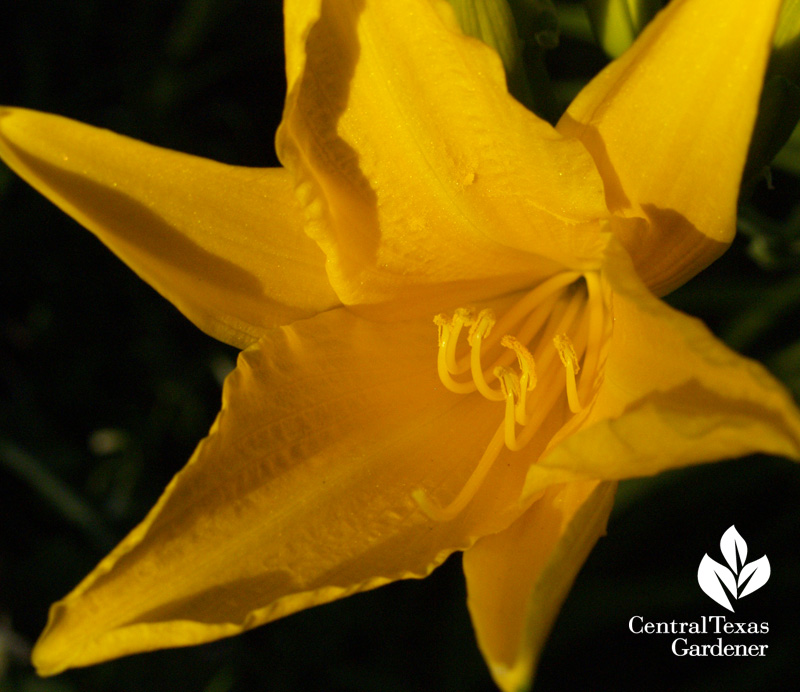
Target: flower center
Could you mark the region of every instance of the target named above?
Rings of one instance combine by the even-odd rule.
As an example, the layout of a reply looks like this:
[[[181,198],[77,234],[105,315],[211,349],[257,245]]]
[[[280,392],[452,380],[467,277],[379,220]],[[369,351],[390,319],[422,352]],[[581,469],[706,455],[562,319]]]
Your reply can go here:
[[[433,319],[439,329],[438,374],[444,386],[458,394],[479,393],[488,400],[504,404],[504,416],[475,469],[456,497],[445,506],[440,506],[421,489],[414,491],[413,497],[424,512],[434,520],[445,521],[456,517],[474,497],[504,446],[512,451],[521,450],[529,443],[561,398],[565,396],[571,414],[579,413],[593,396],[600,363],[601,347],[608,327],[599,279],[596,273],[563,272],[545,281],[526,294],[498,320],[492,310],[485,309],[475,314],[467,308],[457,309],[452,317],[439,314]],[[459,340],[466,326],[468,330],[467,343],[470,349],[459,357]]]

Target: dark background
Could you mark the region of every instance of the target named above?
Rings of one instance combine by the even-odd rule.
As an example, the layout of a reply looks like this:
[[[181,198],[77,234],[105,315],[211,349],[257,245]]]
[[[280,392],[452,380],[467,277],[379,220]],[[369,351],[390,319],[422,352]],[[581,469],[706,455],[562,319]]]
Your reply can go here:
[[[471,632],[458,556],[424,581],[400,583],[289,617],[239,637],[200,647],[141,655],[41,681],[31,669],[24,655],[44,625],[49,604],[66,594],[144,514],[208,429],[219,407],[220,378],[234,363],[236,351],[203,335],[75,223],[0,166],[0,510],[0,692],[232,691],[477,692],[493,688]],[[786,461],[757,456],[625,483],[608,529],[577,580],[544,653],[535,690],[796,690],[800,567],[800,470]],[[125,3],[106,0],[0,2],[0,102],[55,112],[168,147],[240,165],[277,165],[271,141],[280,118],[284,88],[280,5],[274,0],[169,0]],[[725,257],[669,299],[676,305],[705,319],[715,332],[739,350],[766,363],[797,395],[800,390],[800,276],[796,254],[800,197],[799,178],[775,168],[772,189],[761,183],[743,212],[760,252],[742,235]],[[770,582],[738,604],[735,620],[769,622],[769,635],[750,636],[745,643],[769,643],[767,658],[676,658],[670,653],[670,635],[632,635],[627,623],[634,614],[655,621],[689,621],[726,612],[699,591],[695,572],[704,552],[719,560],[719,537],[733,523],[748,543],[751,560],[767,554],[773,569]],[[605,64],[601,51],[565,36],[547,60],[553,74],[574,85]]]

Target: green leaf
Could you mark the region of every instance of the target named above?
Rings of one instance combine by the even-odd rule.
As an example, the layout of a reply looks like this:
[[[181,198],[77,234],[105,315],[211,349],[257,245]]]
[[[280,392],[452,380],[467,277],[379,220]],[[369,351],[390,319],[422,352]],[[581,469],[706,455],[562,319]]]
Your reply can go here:
[[[664,5],[660,0],[587,0],[585,6],[598,43],[610,57],[615,58],[621,55],[633,42],[646,25]]]
[[[749,149],[747,162],[743,176],[741,198],[746,199],[753,190],[758,181],[763,177],[767,168],[788,140],[800,120],[800,87],[782,75],[775,75],[767,79],[764,86],[759,107],[759,111]]]

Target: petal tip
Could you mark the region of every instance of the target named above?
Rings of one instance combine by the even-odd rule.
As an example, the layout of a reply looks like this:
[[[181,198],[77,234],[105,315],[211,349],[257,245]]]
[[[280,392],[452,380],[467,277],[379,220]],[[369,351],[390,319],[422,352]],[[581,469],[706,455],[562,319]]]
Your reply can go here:
[[[31,662],[39,676],[44,677],[48,677],[56,675],[66,670],[69,666],[64,662],[66,658],[59,638],[54,639],[48,636],[47,630],[37,642],[32,651],[31,656]]]
[[[67,618],[69,610],[63,601],[55,603],[51,606],[47,625],[35,644],[31,653],[31,662],[40,677],[49,677],[61,673],[72,667],[76,656],[83,649],[81,632],[70,626]]]
[[[0,105],[0,137],[1,135],[4,139],[9,133],[7,128],[12,124],[11,119],[15,116],[19,117],[21,114],[32,113],[26,109],[3,105]]]

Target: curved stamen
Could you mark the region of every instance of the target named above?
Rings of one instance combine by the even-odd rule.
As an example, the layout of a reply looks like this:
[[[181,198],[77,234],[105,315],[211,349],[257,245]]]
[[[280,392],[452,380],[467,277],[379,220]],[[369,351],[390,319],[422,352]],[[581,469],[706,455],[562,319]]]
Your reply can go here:
[[[527,446],[553,409],[559,397],[563,395],[563,388],[554,385],[558,379],[551,372],[544,382],[540,386],[543,395],[536,402],[535,408],[531,413],[528,420],[518,436],[512,426],[510,431],[506,426],[505,446],[511,451],[518,451]],[[507,417],[503,425],[507,425]]]
[[[500,425],[483,454],[477,466],[454,500],[443,508],[430,499],[427,493],[422,489],[415,490],[411,495],[422,511],[430,518],[435,521],[447,521],[458,515],[474,497],[503,447],[503,425]]]
[[[521,383],[512,371],[507,371],[499,374],[506,400],[504,420],[502,425],[504,432],[504,441],[507,448],[513,451],[516,444],[516,415],[517,405],[514,400],[522,402],[526,397],[526,392],[521,390]]]
[[[567,405],[572,413],[580,412],[584,401],[589,399],[600,360],[603,341],[607,327],[599,275],[595,272],[566,272],[552,277],[522,297],[498,321],[491,310],[485,308],[476,317],[467,309],[457,309],[451,319],[439,314],[434,320],[439,327],[439,349],[437,363],[440,379],[447,388],[458,393],[478,392],[491,401],[504,402],[503,418],[477,465],[455,498],[445,506],[440,506],[421,488],[411,494],[424,513],[431,519],[445,521],[454,518],[472,501],[504,446],[513,451],[521,450],[532,440],[544,424],[563,422]],[[469,351],[457,359],[458,341],[464,326],[470,326],[468,337]],[[469,371],[472,381],[462,383],[453,377]],[[487,351],[495,358],[492,367],[483,367]],[[552,367],[557,353],[564,368]],[[537,374],[544,380],[537,387]],[[515,359],[519,370],[510,367]],[[535,399],[527,400],[536,389]],[[489,386],[496,379],[499,385]],[[503,337],[490,336],[499,332]]]
[[[512,350],[517,357],[521,375],[519,379],[519,387],[521,391],[518,397],[515,409],[515,421],[524,426],[527,422],[528,418],[526,410],[527,398],[527,393],[534,390],[537,384],[536,367],[533,355],[530,352],[518,339],[512,336],[506,334],[501,340],[501,345]]]
[[[465,322],[455,317],[451,320],[441,314],[434,317],[434,322],[439,328],[439,348],[437,358],[437,369],[440,380],[445,387],[455,393],[466,394],[476,390],[474,382],[459,382],[453,379],[451,375],[452,370],[448,361],[448,353],[454,352],[458,336]]]
[[[487,309],[480,312],[475,322],[471,327],[468,340],[471,346],[471,373],[478,391],[486,398],[493,401],[502,401],[504,397],[502,391],[491,388],[488,384],[481,363],[481,350],[483,341],[490,333],[496,321],[493,311]]]
[[[450,373],[455,375],[465,372],[468,368],[458,364],[455,356],[457,344],[463,326],[471,326],[474,322],[474,318],[472,312],[468,309],[460,308],[455,311],[452,320],[452,338],[447,348],[446,353],[447,366]]]
[[[558,352],[561,360],[566,370],[566,388],[569,408],[574,413],[579,413],[583,407],[579,399],[576,383],[576,374],[580,371],[580,367],[574,347],[569,337],[565,334],[558,334],[553,338],[553,342]]]

